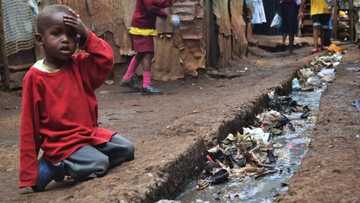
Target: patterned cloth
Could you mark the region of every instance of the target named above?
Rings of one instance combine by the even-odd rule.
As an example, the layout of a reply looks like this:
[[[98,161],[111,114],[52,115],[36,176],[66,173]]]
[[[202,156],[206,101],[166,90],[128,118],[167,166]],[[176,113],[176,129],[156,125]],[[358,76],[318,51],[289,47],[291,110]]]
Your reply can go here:
[[[7,56],[14,54],[22,50],[30,49],[34,47],[34,33],[33,26],[34,20],[33,16],[37,14],[38,10],[36,0],[2,0],[2,6],[4,30],[4,34],[3,38],[4,42],[4,47],[6,51]]]

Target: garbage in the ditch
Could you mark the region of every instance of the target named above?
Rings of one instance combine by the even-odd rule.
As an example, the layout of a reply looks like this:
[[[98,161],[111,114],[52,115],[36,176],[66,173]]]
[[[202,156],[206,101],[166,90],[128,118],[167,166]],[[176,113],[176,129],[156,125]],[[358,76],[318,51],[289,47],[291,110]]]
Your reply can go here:
[[[293,91],[297,91],[301,90],[301,88],[300,81],[296,78],[295,77],[292,81],[292,89]]]
[[[208,150],[206,158],[207,160],[205,168],[203,170],[197,183],[197,189],[200,190],[204,189],[210,185],[222,183],[228,181],[231,177],[243,178],[247,176],[252,176],[257,179],[267,175],[272,174],[277,172],[273,165],[276,161],[276,157],[274,153],[275,148],[279,147],[280,143],[273,143],[273,137],[282,135],[285,130],[295,131],[295,130],[289,119],[284,114],[274,110],[269,110],[258,115],[253,127],[243,127],[242,132],[238,132],[235,134],[230,134],[220,143],[216,146]],[[282,112],[301,112],[304,114],[310,112],[309,108],[299,105],[289,97],[285,96],[280,96],[270,95],[272,105],[277,108],[280,105],[288,107],[279,108]],[[308,116],[304,116],[303,120]]]
[[[320,77],[316,75],[317,76],[313,76],[308,78],[307,79],[305,83],[305,86],[316,88],[320,88],[322,86],[321,79]]]
[[[289,96],[282,96],[276,95],[272,91],[268,96],[270,110],[257,115],[254,126],[244,127],[241,132],[234,134],[230,134],[220,143],[216,146],[208,150],[206,167],[202,172],[197,184],[197,189],[202,190],[210,185],[222,183],[233,177],[241,178],[252,176],[256,179],[276,172],[274,165],[277,158],[274,154],[274,148],[279,143],[273,143],[273,137],[282,135],[284,131],[295,131],[295,128],[285,114],[297,113],[301,113],[300,119],[311,119],[311,112],[308,106],[300,105]],[[336,53],[331,55],[321,56],[312,61],[309,66],[299,70],[298,74],[300,79],[296,78],[292,81],[292,89],[298,91],[312,90],[315,88],[321,88],[324,83],[333,81],[335,78],[335,69],[333,67],[343,59],[341,54]]]
[[[283,114],[288,114],[296,112],[296,113],[301,112],[304,114],[309,114],[310,110],[308,106],[304,105],[300,105],[290,97],[288,96],[275,96],[273,92],[272,92],[268,94],[269,100],[270,98],[269,107],[271,109],[277,111]],[[290,122],[288,125],[288,126],[291,131],[293,128]]]
[[[342,55],[338,52],[334,54],[326,55],[315,58],[310,64],[303,68],[298,71],[299,79],[300,77],[299,84],[302,91],[311,91],[320,88],[324,85],[321,83],[329,83],[334,81],[336,76],[336,68],[340,63],[342,59]],[[299,90],[299,86],[293,84],[293,89]]]
[[[333,82],[331,81],[335,80],[335,69],[331,68],[332,69],[323,69],[317,74],[321,79],[322,81],[329,82]]]
[[[341,61],[343,56],[339,53],[334,53],[336,54],[331,54],[318,57],[317,57],[313,60],[310,63],[311,69],[316,71],[317,72],[322,68],[326,67],[327,68],[335,67],[339,65]]]
[[[315,73],[310,69],[312,68],[304,68],[299,70],[299,75],[302,80],[306,80],[306,79],[311,77],[315,75]]]
[[[198,184],[196,189],[204,189],[210,185],[213,185],[204,191],[195,191],[193,185],[180,197],[185,202],[212,202],[215,200],[221,202],[272,202],[275,195],[287,191],[288,181],[299,167],[302,159],[306,152],[310,143],[310,135],[315,126],[321,93],[326,89],[326,82],[321,80],[321,77],[317,74],[324,68],[329,69],[334,68],[337,63],[341,61],[342,55],[330,55],[320,59],[324,62],[314,60],[314,65],[309,64],[298,72],[297,78],[300,82],[301,87],[301,91],[294,91],[288,96],[284,96],[276,95],[274,91],[268,94],[268,104],[269,111],[259,114],[255,120],[253,126],[249,127],[252,131],[258,132],[257,136],[251,136],[242,129],[237,133],[230,134],[215,147],[210,149],[207,154],[211,157],[219,157],[213,160],[216,164],[210,164],[210,167],[216,167],[225,169],[229,175],[224,184],[218,185],[211,183],[207,183],[202,187]],[[316,87],[304,84],[310,77],[316,77]],[[268,144],[264,144],[264,139],[269,134]],[[206,182],[206,176],[203,176],[203,181]],[[330,60],[331,64],[323,64],[323,62],[328,63]],[[202,183],[201,178],[197,183]],[[262,131],[256,129],[261,127]],[[308,82],[313,82],[313,78]]]

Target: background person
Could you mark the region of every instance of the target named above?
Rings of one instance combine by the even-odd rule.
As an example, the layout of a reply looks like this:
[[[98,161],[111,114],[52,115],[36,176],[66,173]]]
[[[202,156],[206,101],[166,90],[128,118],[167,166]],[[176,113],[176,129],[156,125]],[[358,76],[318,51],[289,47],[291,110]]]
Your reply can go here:
[[[137,53],[131,60],[126,72],[123,77],[121,81],[121,86],[124,86],[136,89],[139,89],[135,75],[136,70],[138,65],[142,63],[144,69],[143,72],[143,78],[142,91],[147,94],[158,94],[162,92],[160,90],[152,86],[151,81],[151,62],[154,56],[154,41],[153,37],[157,35],[155,28],[157,16],[164,19],[168,17],[168,15],[163,9],[171,6],[174,0],[137,0],[135,10],[133,15],[131,27],[129,31],[130,35],[131,35],[133,48]]]
[[[281,19],[280,31],[282,34],[282,38],[284,46],[286,41],[287,36],[289,36],[289,44],[288,49],[289,47],[289,52],[292,53],[294,48],[294,38],[298,31],[298,15],[299,7],[296,0],[281,0],[280,3],[280,14],[282,21]]]
[[[327,0],[311,0],[311,9],[310,11],[313,23],[313,32],[314,48],[311,53],[315,53],[318,52],[324,48],[325,39],[326,35],[329,31],[329,21],[331,17],[331,9],[327,2]],[[300,18],[302,19],[304,15],[303,13],[306,1],[307,0],[302,0],[300,8],[299,17]],[[320,44],[319,41],[319,37],[320,39]]]

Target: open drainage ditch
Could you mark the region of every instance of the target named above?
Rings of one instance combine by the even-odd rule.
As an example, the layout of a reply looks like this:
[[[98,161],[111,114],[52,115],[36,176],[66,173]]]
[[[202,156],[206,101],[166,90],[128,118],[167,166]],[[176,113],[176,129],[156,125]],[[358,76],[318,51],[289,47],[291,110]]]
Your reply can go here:
[[[300,118],[303,113],[296,113],[286,114],[295,128],[295,131],[284,131],[283,135],[274,137],[272,142],[277,146],[274,151],[274,154],[277,158],[273,167],[276,172],[262,177],[254,176],[237,177],[231,178],[225,183],[216,185],[212,185],[203,190],[197,190],[196,181],[192,182],[187,188],[186,191],[177,198],[182,202],[193,202],[198,203],[219,201],[218,202],[259,202],[272,202],[273,198],[282,192],[287,191],[287,183],[289,179],[294,173],[300,165],[301,161],[307,150],[307,147],[310,141],[309,137],[315,124],[316,117],[319,107],[321,94],[325,87],[311,92],[306,92],[298,91],[290,93],[290,97],[299,104],[308,106],[311,110],[311,116],[305,119]]]
[[[227,137],[223,140],[219,140],[218,145],[207,150],[205,167],[197,181],[193,181],[186,187],[185,191],[177,197],[175,201],[160,200],[159,203],[178,202],[206,203],[211,202],[272,202],[280,194],[287,191],[289,178],[297,171],[302,159],[306,153],[310,142],[310,137],[316,122],[322,92],[326,89],[326,83],[335,80],[335,67],[339,65],[342,58],[342,54],[331,54],[316,58],[297,72],[298,79],[293,79],[290,86],[297,91],[288,93],[288,83],[284,83],[272,94],[262,96],[249,108],[237,118],[225,123],[225,129],[219,128],[217,137]],[[264,118],[273,118],[278,118],[273,124]],[[254,118],[253,114],[259,113],[259,109],[265,111]],[[290,107],[290,111],[283,110],[281,106]],[[229,131],[235,134],[224,135]],[[197,148],[203,150],[204,144]],[[265,107],[272,107],[268,111]],[[274,100],[278,105],[274,106]],[[182,169],[188,169],[185,165]],[[288,96],[278,96],[286,94]],[[242,128],[239,132],[234,132]],[[196,165],[201,165],[199,161]],[[196,160],[200,161],[198,156]],[[186,163],[194,163],[194,161]]]

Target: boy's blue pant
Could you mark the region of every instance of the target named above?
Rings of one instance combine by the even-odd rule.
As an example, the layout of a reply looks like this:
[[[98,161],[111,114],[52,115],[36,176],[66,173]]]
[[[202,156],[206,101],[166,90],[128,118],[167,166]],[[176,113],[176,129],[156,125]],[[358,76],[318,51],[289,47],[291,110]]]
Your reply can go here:
[[[76,180],[83,180],[89,177],[97,177],[105,175],[109,168],[122,163],[122,162],[129,161],[134,159],[134,147],[132,143],[125,138],[117,134],[111,138],[110,142],[95,146],[85,145],[75,152],[69,157],[56,166],[41,158],[39,162],[39,177],[36,185],[32,187],[34,191],[43,191],[45,188],[52,180],[59,181],[63,179],[65,174],[70,176]]]

